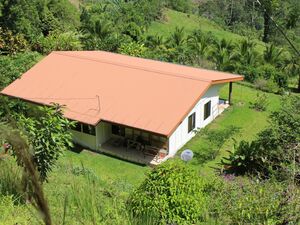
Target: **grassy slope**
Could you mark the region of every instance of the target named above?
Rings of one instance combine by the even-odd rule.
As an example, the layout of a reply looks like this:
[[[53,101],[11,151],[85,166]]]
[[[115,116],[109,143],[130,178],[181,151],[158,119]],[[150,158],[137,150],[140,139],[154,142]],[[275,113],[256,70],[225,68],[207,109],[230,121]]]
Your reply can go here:
[[[88,168],[92,170],[99,176],[106,181],[120,179],[130,183],[134,185],[138,183],[143,180],[145,172],[149,170],[149,168],[145,166],[142,166],[110,157],[105,155],[95,153],[88,151],[84,151],[80,153],[67,152],[65,156],[61,159],[63,163],[79,166],[82,164],[83,166]]]
[[[205,18],[179,12],[173,10],[167,9],[165,13],[166,21],[157,21],[153,22],[146,33],[146,35],[160,35],[166,37],[170,36],[170,34],[174,31],[176,27],[184,27],[187,34],[191,33],[194,30],[199,29],[206,33],[210,33],[219,39],[226,38],[224,39],[230,40],[234,42],[244,39],[245,37],[233,33],[225,30],[221,27],[215,23]],[[257,49],[260,51],[262,51],[265,45],[260,41],[257,40],[256,43],[258,44]]]

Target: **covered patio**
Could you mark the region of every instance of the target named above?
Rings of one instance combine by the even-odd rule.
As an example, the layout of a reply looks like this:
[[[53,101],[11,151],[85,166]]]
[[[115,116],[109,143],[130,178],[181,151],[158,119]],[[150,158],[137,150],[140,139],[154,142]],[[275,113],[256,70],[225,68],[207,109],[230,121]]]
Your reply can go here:
[[[119,141],[115,139],[110,139],[110,140],[103,144],[99,150],[100,152],[128,161],[140,164],[151,165],[157,165],[164,161],[164,156],[160,157],[159,154],[148,154],[144,151],[133,148],[129,148],[122,146],[117,146],[115,143]]]
[[[117,124],[107,123],[105,125],[110,127],[106,130],[110,132],[106,141],[102,143],[98,150],[103,153],[108,154],[120,158],[133,162],[141,164],[152,165],[157,165],[164,161],[164,160],[168,154],[168,143],[167,138],[162,136],[145,131]]]

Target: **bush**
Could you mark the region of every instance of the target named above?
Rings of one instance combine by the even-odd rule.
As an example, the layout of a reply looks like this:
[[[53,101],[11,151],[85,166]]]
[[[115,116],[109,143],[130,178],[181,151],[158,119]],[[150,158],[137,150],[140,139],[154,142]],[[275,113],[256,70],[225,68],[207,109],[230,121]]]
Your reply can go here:
[[[192,1],[190,0],[167,0],[166,3],[167,1],[167,6],[177,11],[184,12],[189,12],[192,8]]]
[[[252,108],[258,111],[265,111],[267,109],[268,103],[268,99],[266,94],[265,93],[261,93],[257,92],[257,95],[254,101],[255,102],[250,102],[250,108]]]
[[[271,79],[265,80],[267,79],[261,78],[257,78],[259,79],[255,80],[254,85],[257,89],[263,91],[273,93],[277,93],[279,90],[279,88],[277,84]]]
[[[33,45],[33,49],[43,54],[47,54],[53,51],[64,51],[81,50],[82,46],[80,40],[80,35],[74,32],[70,32],[62,33],[54,32],[49,35],[49,36],[45,37],[41,36],[35,41]]]
[[[119,53],[131,56],[140,57],[145,57],[147,52],[147,48],[142,44],[140,44],[135,42],[131,42],[129,43],[121,44],[121,45],[118,50]]]
[[[135,216],[139,216],[152,215],[152,217],[156,217],[160,220],[160,224],[191,224],[199,221],[203,221],[206,211],[207,197],[204,191],[206,183],[181,161],[169,161],[159,166],[149,173],[144,182],[132,193],[127,202],[128,208]]]
[[[35,112],[35,115],[30,117],[26,117],[23,115],[19,115],[18,122],[19,128],[23,129],[28,138],[29,142],[33,149],[33,159],[36,167],[40,174],[41,181],[47,180],[48,173],[52,170],[53,166],[63,151],[73,146],[72,137],[70,129],[76,124],[63,117],[62,110],[59,106],[55,105],[52,107],[38,107],[39,111]]]
[[[209,209],[211,218],[213,218],[221,224],[298,224],[300,218],[298,213],[299,207],[293,208],[295,205],[300,203],[300,194],[299,189],[290,190],[284,183],[284,185],[272,181],[261,183],[242,178],[231,177],[225,176],[224,179],[217,180],[214,185],[210,194]],[[289,210],[289,214],[285,213]],[[290,200],[286,201],[288,197]]]
[[[0,56],[0,89],[4,88],[5,86],[9,84],[13,81],[18,78],[27,70],[32,66],[40,59],[41,55],[35,52],[29,52],[25,53],[22,53],[16,54],[12,56]]]
[[[19,52],[23,52],[27,50],[29,47],[29,46],[26,40],[23,35],[19,34],[13,34],[13,32],[9,30],[6,30],[1,27],[0,28],[0,53],[8,54],[10,55],[15,54]]]
[[[200,131],[201,138],[203,139],[200,146],[196,146],[191,149],[194,151],[194,156],[195,160],[190,163],[194,164],[198,164],[196,165],[202,164],[210,160],[213,160],[218,154],[220,149],[223,145],[225,141],[231,137],[240,130],[239,129],[239,128],[234,126],[230,126],[220,130],[209,129],[205,128],[201,130]]]

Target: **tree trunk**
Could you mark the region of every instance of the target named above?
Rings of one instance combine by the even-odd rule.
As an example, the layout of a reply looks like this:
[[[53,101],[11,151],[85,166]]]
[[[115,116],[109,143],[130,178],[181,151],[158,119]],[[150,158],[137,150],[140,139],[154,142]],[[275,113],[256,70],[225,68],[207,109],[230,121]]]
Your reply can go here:
[[[269,16],[267,10],[265,10],[264,15],[264,31],[263,38],[263,42],[267,43],[269,42],[270,30],[270,23],[271,21]]]

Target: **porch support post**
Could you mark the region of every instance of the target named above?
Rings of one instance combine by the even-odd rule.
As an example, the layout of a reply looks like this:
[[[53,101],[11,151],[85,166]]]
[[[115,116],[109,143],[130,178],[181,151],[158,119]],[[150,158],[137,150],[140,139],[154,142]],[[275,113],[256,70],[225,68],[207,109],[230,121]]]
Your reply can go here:
[[[230,106],[232,102],[232,89],[233,85],[231,81],[229,84],[229,93],[228,100]]]

